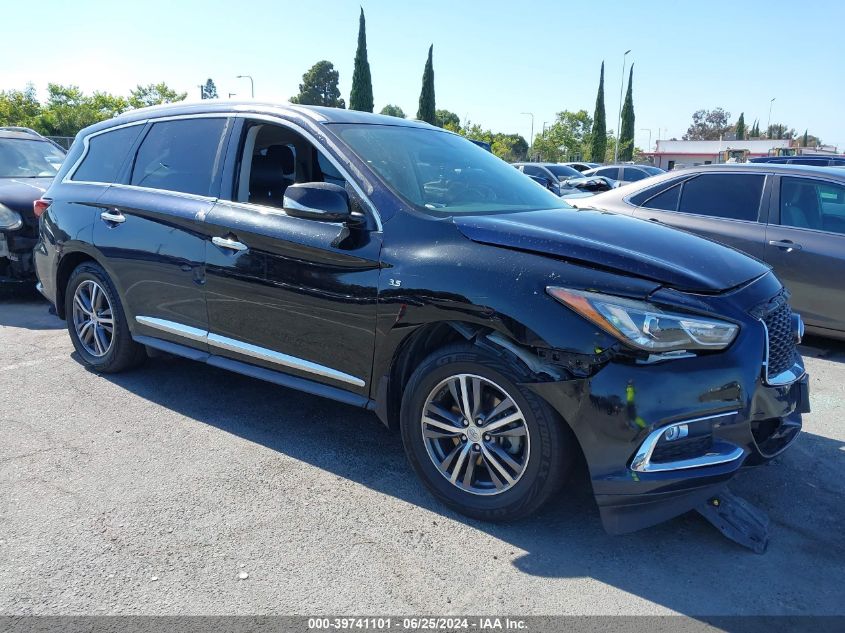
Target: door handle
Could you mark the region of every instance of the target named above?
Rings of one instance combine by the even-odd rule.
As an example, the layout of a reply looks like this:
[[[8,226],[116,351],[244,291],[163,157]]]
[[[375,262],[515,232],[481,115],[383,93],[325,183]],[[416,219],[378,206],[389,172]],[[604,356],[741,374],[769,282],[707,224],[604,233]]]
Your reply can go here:
[[[248,247],[244,244],[238,241],[218,236],[215,236],[211,238],[213,244],[219,247],[239,252],[247,250]]]
[[[769,240],[768,244],[785,250],[788,252],[794,251],[798,251],[802,250],[802,246],[789,240],[784,240],[780,241],[776,240]]]
[[[126,218],[117,210],[109,211],[105,211],[100,214],[100,216],[103,221],[118,224],[125,222]]]

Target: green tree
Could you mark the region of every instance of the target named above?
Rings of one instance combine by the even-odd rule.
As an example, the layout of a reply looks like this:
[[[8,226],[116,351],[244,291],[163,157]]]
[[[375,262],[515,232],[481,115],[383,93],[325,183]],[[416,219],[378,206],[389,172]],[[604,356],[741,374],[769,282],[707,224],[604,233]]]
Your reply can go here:
[[[41,111],[38,128],[43,134],[55,136],[74,136],[83,128],[121,113],[128,108],[128,100],[105,93],[96,93],[92,96],[87,96],[75,85],[66,86],[50,83],[48,87],[48,98]]]
[[[218,93],[215,84],[211,78],[208,78],[205,84],[201,90],[201,99],[214,99],[218,98]]]
[[[303,81],[299,86],[299,94],[290,98],[290,102],[305,105],[316,105],[332,107],[345,108],[345,102],[340,96],[338,85],[339,79],[339,72],[335,70],[333,64],[326,60],[321,60],[312,66],[303,76]]]
[[[590,135],[594,122],[585,109],[576,112],[566,111],[558,113],[554,122],[544,133],[536,135],[532,148],[532,154],[545,161],[558,162],[567,159],[581,159],[589,149],[591,137]]]
[[[145,86],[139,85],[133,90],[131,90],[128,102],[132,108],[139,108],[162,104],[182,101],[186,99],[187,93],[178,93],[169,87],[163,82],[156,84],[149,84]]]
[[[717,140],[730,130],[729,119],[731,114],[720,107],[710,110],[699,110],[693,113],[693,122],[684,135],[682,140]]]
[[[750,137],[751,138],[760,138],[759,123],[757,119],[756,118],[755,120],[751,130]]]
[[[31,84],[27,84],[26,88],[22,91],[16,90],[0,91],[0,126],[17,126],[33,128],[39,131],[41,107],[36,95],[35,87]]]
[[[491,144],[491,149],[492,153],[507,162],[513,162],[522,161],[526,159],[528,151],[528,143],[520,134],[506,134],[498,133],[493,135],[493,140]]]
[[[786,124],[776,123],[770,125],[768,128],[766,137],[769,139],[794,139],[796,135],[794,128],[789,128]]]
[[[632,89],[633,69],[634,65],[632,64],[630,70],[627,91],[623,107],[622,114],[619,141],[619,150],[618,154],[621,161],[630,161],[633,159],[635,126],[635,115],[634,111]]]
[[[419,101],[419,105],[417,115],[417,119],[431,124],[436,126],[435,95],[433,61],[433,43],[429,49],[427,61],[425,65],[422,81],[422,86]]]
[[[367,52],[365,18],[363,8],[361,8],[359,22],[358,43],[355,57],[349,108],[353,110],[372,112],[374,105],[370,67],[368,61]]]
[[[597,162],[603,162],[605,158],[607,144],[606,129],[606,116],[604,100],[604,62],[601,63],[600,80],[596,100],[592,129],[590,135],[590,150],[588,155],[590,160]]]
[[[803,147],[807,147],[809,138],[808,137],[808,131],[806,128],[805,130],[802,141],[802,145]]]
[[[442,109],[435,110],[435,124],[439,127],[453,130],[460,128],[460,120],[457,114],[448,110]]]
[[[384,106],[380,112],[380,114],[385,115],[392,116],[400,118],[406,118],[406,115],[400,106],[389,104]]]
[[[746,129],[744,117],[744,112],[740,114],[735,129],[736,140],[745,140],[746,134]]]

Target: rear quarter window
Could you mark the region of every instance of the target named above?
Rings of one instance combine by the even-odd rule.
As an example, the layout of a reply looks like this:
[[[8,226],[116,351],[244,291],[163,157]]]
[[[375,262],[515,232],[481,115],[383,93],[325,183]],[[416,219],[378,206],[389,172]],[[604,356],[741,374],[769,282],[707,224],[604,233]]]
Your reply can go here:
[[[119,175],[120,170],[130,150],[144,127],[143,123],[100,133],[88,138],[88,150],[80,164],[71,177],[72,181],[92,182],[109,184],[115,182]]]

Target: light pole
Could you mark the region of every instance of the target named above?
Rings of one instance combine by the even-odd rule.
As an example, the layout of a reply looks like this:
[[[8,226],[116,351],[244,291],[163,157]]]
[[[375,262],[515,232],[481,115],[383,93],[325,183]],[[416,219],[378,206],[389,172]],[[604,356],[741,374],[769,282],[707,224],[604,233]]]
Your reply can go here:
[[[252,76],[248,75],[239,75],[235,78],[241,79],[242,78],[246,78],[250,80],[251,88],[251,98],[254,99],[254,82]]]
[[[204,100],[205,98],[204,86],[202,85],[197,85],[197,86],[200,90],[200,96],[201,100]]]
[[[622,102],[624,87],[624,74],[627,54],[631,53],[631,48],[625,52],[623,56],[622,77],[620,87],[620,95],[618,115],[618,120],[616,132],[616,141],[614,149],[614,163],[618,163],[618,153],[621,133],[620,132],[621,122]]]
[[[228,98],[230,99],[234,96],[237,96],[237,93],[233,93],[229,92],[228,94]]]
[[[533,133],[534,127],[534,114],[530,112],[523,112],[519,114],[526,115],[527,115],[531,117],[531,132],[530,149],[533,149],[534,131]]]
[[[771,139],[771,115],[773,102],[777,99],[773,97],[770,101],[769,113],[768,117],[767,130],[767,138]]]
[[[648,151],[651,151],[651,142],[652,130],[649,128],[642,128],[639,130],[643,131],[647,131],[649,132]]]

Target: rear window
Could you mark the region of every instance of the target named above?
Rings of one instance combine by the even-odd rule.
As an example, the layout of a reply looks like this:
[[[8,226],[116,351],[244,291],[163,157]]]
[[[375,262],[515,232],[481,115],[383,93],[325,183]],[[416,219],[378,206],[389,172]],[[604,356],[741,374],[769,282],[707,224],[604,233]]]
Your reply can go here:
[[[764,182],[764,175],[732,173],[702,175],[684,182],[678,210],[682,212],[715,217],[751,221],[758,220],[761,196]]]
[[[223,141],[226,124],[226,118],[196,118],[161,122],[153,124],[137,152],[130,181],[131,185],[206,196],[211,195],[212,184],[223,156]]]
[[[144,127],[142,123],[109,131],[90,137],[88,143],[88,150],[81,163],[70,180],[103,183],[111,183],[116,181],[120,170],[129,151]]]

